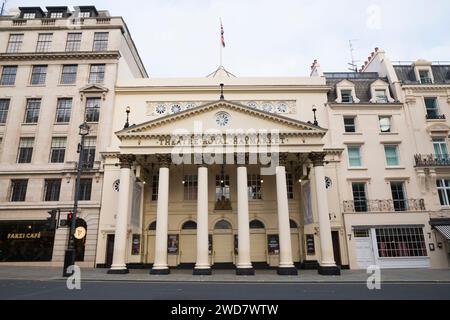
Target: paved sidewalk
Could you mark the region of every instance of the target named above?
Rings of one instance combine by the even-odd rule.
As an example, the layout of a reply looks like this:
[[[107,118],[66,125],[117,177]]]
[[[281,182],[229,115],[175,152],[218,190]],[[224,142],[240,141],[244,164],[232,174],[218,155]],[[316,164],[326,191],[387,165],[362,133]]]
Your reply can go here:
[[[81,268],[82,281],[118,281],[141,282],[255,282],[288,283],[297,282],[301,283],[316,282],[366,282],[369,275],[363,270],[342,270],[341,276],[322,276],[318,274],[316,270],[299,270],[299,276],[280,276],[276,274],[276,270],[256,270],[256,276],[236,276],[234,270],[213,270],[213,276],[193,276],[191,270],[171,270],[171,275],[150,275],[148,269],[132,269],[129,274],[123,275],[108,275],[106,269]],[[450,283],[450,269],[441,270],[429,269],[393,269],[391,270],[381,270],[381,274],[382,282],[429,282]],[[0,265],[0,280],[11,279],[47,281],[50,280],[63,280],[62,273],[62,268],[44,267],[9,267]]]

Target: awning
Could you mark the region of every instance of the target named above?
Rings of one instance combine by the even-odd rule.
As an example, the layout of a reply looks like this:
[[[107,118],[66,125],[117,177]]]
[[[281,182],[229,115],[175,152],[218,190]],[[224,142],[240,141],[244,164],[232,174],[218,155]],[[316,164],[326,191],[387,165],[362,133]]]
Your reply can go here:
[[[450,240],[450,225],[435,225],[434,228],[440,232],[447,240]]]

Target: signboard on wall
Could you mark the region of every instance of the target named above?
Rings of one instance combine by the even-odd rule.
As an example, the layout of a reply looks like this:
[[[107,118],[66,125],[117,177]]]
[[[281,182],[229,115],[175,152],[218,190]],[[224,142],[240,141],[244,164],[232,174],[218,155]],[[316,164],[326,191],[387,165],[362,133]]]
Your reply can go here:
[[[212,255],[213,242],[213,238],[212,234],[209,234],[208,237],[208,247],[209,255]]]
[[[139,255],[140,253],[140,234],[133,234],[132,239],[132,255]]]
[[[234,236],[234,251],[235,255],[238,255],[238,236],[236,233]]]
[[[272,255],[276,255],[279,254],[279,249],[280,251],[279,244],[279,235],[275,234],[271,235],[267,235],[267,241],[268,249],[268,253]]]
[[[175,235],[168,235],[168,254],[178,254],[179,246],[179,235],[177,234],[173,234]]]
[[[307,234],[305,235],[306,239],[306,243],[307,255],[315,255],[315,244],[314,235],[312,234]]]
[[[53,248],[55,235],[55,230],[48,230],[47,221],[41,221],[0,221],[0,262],[37,262],[52,261]]]

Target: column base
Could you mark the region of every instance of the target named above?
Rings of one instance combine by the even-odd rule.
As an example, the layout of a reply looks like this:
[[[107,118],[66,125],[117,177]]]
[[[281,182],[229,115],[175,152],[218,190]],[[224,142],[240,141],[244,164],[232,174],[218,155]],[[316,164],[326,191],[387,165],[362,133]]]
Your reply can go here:
[[[109,269],[107,272],[107,274],[128,274],[129,272],[130,271],[126,268],[124,269]]]
[[[151,269],[150,272],[151,275],[166,275],[170,274],[170,272],[169,268],[164,268],[166,269]]]
[[[236,271],[236,275],[241,276],[251,276],[255,275],[255,270],[252,268],[237,268]]]
[[[318,270],[318,274],[328,276],[341,275],[341,272],[339,267],[337,266],[321,266],[319,264]]]
[[[285,276],[298,275],[298,270],[294,267],[288,267],[286,268],[278,268],[277,270],[277,274],[280,275]]]
[[[211,268],[206,268],[202,269],[198,268],[199,269],[195,268],[193,270],[193,275],[201,276],[204,275],[212,275],[212,273]]]

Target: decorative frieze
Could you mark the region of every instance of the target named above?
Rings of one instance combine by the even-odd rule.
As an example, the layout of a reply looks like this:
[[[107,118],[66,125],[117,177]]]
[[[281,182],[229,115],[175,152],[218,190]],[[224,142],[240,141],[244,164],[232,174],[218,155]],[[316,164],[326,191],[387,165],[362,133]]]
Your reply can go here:
[[[179,112],[191,109],[210,103],[212,101],[157,101],[153,102],[147,102],[147,115],[152,116],[162,116],[179,113]],[[275,100],[260,100],[256,101],[252,100],[253,101],[235,101],[235,102],[246,106],[250,108],[276,114],[296,114],[296,101],[294,100],[279,101]]]

